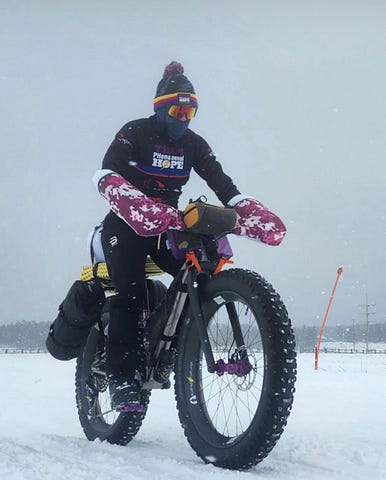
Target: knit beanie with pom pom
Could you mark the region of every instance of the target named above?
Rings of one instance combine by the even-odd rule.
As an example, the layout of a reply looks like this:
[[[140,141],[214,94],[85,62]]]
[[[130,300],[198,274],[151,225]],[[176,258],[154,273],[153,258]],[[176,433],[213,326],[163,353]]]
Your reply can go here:
[[[158,84],[154,101],[154,110],[157,111],[158,109],[172,105],[191,106],[198,107],[198,100],[193,85],[184,74],[184,67],[179,63],[175,61],[171,61],[165,68],[162,78]]]

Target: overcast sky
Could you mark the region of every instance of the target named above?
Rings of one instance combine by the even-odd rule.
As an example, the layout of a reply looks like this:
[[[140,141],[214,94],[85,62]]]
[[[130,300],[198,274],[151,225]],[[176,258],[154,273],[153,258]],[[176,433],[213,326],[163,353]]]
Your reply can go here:
[[[268,279],[282,296],[295,325],[319,325],[325,312],[338,267],[343,266],[344,270],[330,315],[330,323],[364,322],[365,293],[375,306],[370,320],[386,322],[386,165],[386,60],[386,4],[383,0],[233,1],[228,0],[162,1],[53,1],[1,0],[0,5],[0,201],[1,215],[0,324],[23,320],[52,320],[63,297],[88,260],[85,242],[89,230],[103,218],[108,209],[90,181],[115,133],[127,121],[152,114],[152,100],[165,65],[172,60],[182,61],[199,97],[199,112],[190,127],[207,140],[241,191],[257,198],[281,216],[288,227],[288,235],[280,248],[263,247],[244,239],[232,238],[236,265],[256,270]],[[190,197],[206,194],[212,202],[216,199],[195,173],[182,196],[181,209]]]

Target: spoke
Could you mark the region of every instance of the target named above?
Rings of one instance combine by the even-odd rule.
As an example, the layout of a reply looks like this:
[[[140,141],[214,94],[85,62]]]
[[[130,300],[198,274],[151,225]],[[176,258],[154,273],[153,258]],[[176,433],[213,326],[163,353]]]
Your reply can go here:
[[[236,413],[236,433],[237,431],[237,419],[238,415],[237,413],[237,409],[235,406],[235,402],[237,398],[237,390],[234,395],[232,395],[233,393],[232,391],[231,394],[233,398],[232,405],[230,409],[229,408],[229,413],[227,418],[226,419],[226,425],[228,425],[228,421],[232,413],[232,410],[235,409]]]
[[[217,375],[215,376],[213,376],[213,378],[209,386],[202,387],[202,392],[207,391],[207,390],[210,386],[210,389],[208,397],[206,398],[206,402],[210,402],[211,400],[219,395],[219,391],[215,392],[217,393],[212,393],[213,388],[217,382],[217,384],[219,383],[219,379]]]
[[[203,356],[199,374],[203,398],[204,396],[208,418],[214,427],[220,434],[231,438],[241,434],[248,428],[256,413],[260,401],[265,370],[264,354],[258,325],[253,313],[242,301],[233,301],[230,308],[228,303],[221,305],[208,324],[208,333],[215,361],[223,360],[227,365],[231,361],[231,357],[237,361],[242,358],[240,347],[245,345],[246,351],[246,357],[250,363],[252,368],[250,372],[243,377],[232,373],[226,372],[221,376],[215,373],[202,374],[208,368]],[[238,331],[243,339],[236,344],[234,336]],[[237,326],[236,333],[231,326],[230,315]]]
[[[229,382],[223,386],[223,387],[219,389],[219,391],[214,394],[210,397],[206,399],[207,402],[211,401],[213,399],[222,394],[222,392],[226,392],[227,390],[225,389],[229,388]],[[216,375],[217,383],[222,383],[222,382],[226,383],[221,378]]]
[[[208,334],[211,339],[212,339],[215,346],[220,346],[220,344],[218,338],[220,335],[222,342],[223,345],[226,345],[227,342],[222,333],[221,328],[219,328],[218,315],[216,314],[215,326],[217,326],[216,330],[212,324],[210,328],[208,328]],[[216,334],[216,339],[214,338],[214,334],[213,330],[215,330]]]
[[[222,393],[221,399],[219,399],[219,403],[221,400],[221,403],[224,419],[226,419],[226,414],[225,403],[226,402],[222,401],[226,393],[226,392],[225,388]],[[226,429],[227,434],[229,437],[229,431],[228,424],[227,420],[225,420],[225,424],[224,429],[222,433],[224,434]]]
[[[253,341],[248,341],[248,345],[250,346],[254,345],[254,340],[259,337],[260,337],[260,333],[258,330],[255,335],[252,340]],[[259,343],[261,345],[262,345],[260,341]]]
[[[259,335],[258,331],[257,333],[252,332],[253,325],[250,324],[247,329],[245,333],[246,345],[250,347],[251,349],[255,342],[255,338],[259,336]],[[249,337],[253,334],[254,334],[254,338],[253,336],[252,341]]]
[[[246,409],[249,413],[253,413],[253,412],[249,405],[249,401],[247,401],[247,403],[242,399],[240,395],[236,394],[241,404],[246,407]],[[248,391],[249,392],[244,392],[246,395],[247,399],[250,392]]]
[[[236,407],[236,426],[235,424],[236,434],[238,434],[243,433],[244,429],[242,420],[239,414],[239,411]],[[236,392],[236,399],[239,399],[239,392]],[[238,431],[237,424],[237,420],[240,427],[240,431]],[[251,417],[249,415],[249,422]],[[245,405],[243,401],[242,403]]]
[[[104,411],[97,415],[95,415],[95,418],[101,417],[105,417],[104,416],[113,412],[115,412],[115,410],[113,409],[109,409],[111,410]]]
[[[220,401],[220,398],[217,403],[217,407],[216,407],[212,416],[211,415],[211,420],[212,422],[215,426],[217,429],[218,417],[221,406],[224,410],[224,403]],[[221,394],[222,390],[220,389],[219,395],[221,396]],[[208,401],[209,403],[210,399],[208,399]]]
[[[248,391],[250,395],[254,397],[257,402],[261,401],[260,400],[260,395],[258,396],[256,396],[254,392],[251,389]],[[253,386],[253,389],[257,390],[261,395],[262,390],[256,386]]]

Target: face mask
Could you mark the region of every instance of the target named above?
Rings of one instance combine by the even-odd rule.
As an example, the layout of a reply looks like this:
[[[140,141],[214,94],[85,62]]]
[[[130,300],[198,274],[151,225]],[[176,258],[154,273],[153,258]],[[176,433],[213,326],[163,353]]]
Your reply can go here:
[[[186,132],[188,128],[190,121],[188,121],[182,122],[174,118],[168,116],[166,120],[166,127],[169,135],[172,139],[177,140],[183,136]]]
[[[168,115],[166,108],[162,108],[156,112],[157,118],[161,125],[165,127],[168,134],[171,139],[176,140],[181,138],[186,132],[188,128],[190,121],[182,122]]]

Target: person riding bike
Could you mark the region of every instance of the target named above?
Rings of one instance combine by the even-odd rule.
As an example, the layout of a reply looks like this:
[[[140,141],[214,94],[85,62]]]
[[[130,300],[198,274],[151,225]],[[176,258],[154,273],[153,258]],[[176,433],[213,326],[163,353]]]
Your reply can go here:
[[[171,62],[166,67],[156,90],[154,101],[154,114],[148,118],[137,119],[127,123],[119,130],[104,157],[101,169],[94,174],[94,182],[99,192],[109,202],[110,210],[103,222],[102,245],[110,276],[114,284],[116,293],[110,299],[110,317],[107,336],[106,364],[112,408],[119,410],[125,407],[141,410],[140,390],[144,376],[144,350],[141,326],[145,301],[145,262],[148,254],[163,271],[175,276],[183,262],[174,258],[166,243],[166,231],[170,229],[185,230],[185,225],[177,204],[183,187],[188,182],[192,169],[206,182],[224,206],[233,207],[237,214],[237,223],[232,233],[251,237],[270,245],[279,245],[287,231],[283,222],[261,203],[249,196],[242,195],[230,177],[226,175],[212,150],[204,139],[189,128],[190,122],[196,114],[198,107],[198,99],[192,84],[184,74],[184,67],[179,62]]]

